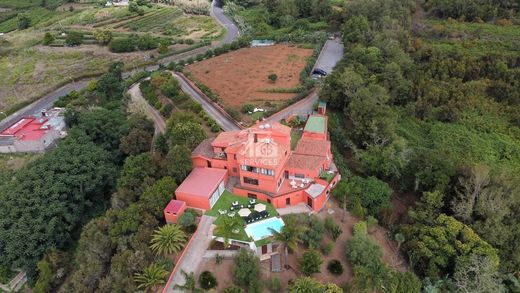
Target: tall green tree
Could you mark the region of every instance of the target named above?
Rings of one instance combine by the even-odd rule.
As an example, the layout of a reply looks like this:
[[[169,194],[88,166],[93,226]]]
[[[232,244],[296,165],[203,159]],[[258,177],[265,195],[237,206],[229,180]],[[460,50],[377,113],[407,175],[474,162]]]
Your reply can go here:
[[[304,230],[301,226],[300,227],[294,218],[288,218],[285,220],[285,224],[279,232],[273,229],[270,229],[274,240],[280,242],[284,250],[284,254],[285,258],[284,262],[284,266],[288,266],[288,259],[289,249],[294,252],[297,248],[300,240],[300,236]]]
[[[223,237],[224,242],[224,246],[227,248],[229,246],[229,242],[232,237],[237,235],[236,231],[242,228],[242,224],[237,218],[233,217],[223,217],[220,219],[220,223],[216,226],[214,233],[219,236]]]

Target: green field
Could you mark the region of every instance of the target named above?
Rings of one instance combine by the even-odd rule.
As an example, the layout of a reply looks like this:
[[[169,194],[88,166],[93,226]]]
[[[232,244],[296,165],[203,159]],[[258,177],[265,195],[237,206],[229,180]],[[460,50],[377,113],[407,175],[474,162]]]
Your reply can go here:
[[[33,7],[37,7],[42,5],[42,0],[4,0],[0,1],[0,7],[4,8],[17,9],[25,9]],[[46,7],[50,8],[54,8],[59,6],[66,2],[65,0],[46,0],[45,3]]]
[[[144,15],[129,11],[127,7],[104,7],[93,4],[83,4],[69,11],[68,6],[54,9],[66,1],[48,0],[46,8],[42,7],[39,1],[23,1],[7,0],[0,3],[0,28],[0,32],[7,33],[0,38],[0,111],[9,111],[31,101],[63,84],[82,77],[102,73],[111,61],[124,61],[126,69],[142,65],[151,54],[158,56],[157,52],[136,51],[126,55],[112,53],[105,47],[91,46],[97,44],[93,34],[96,30],[110,30],[114,37],[123,37],[133,34],[149,34],[158,39],[168,40],[172,45],[190,38],[196,44],[202,41],[209,41],[221,36],[224,31],[211,17],[186,14],[179,8],[162,5],[140,6]],[[80,30],[83,34],[83,44],[91,47],[80,46],[76,48],[64,47],[66,36],[61,33]],[[22,11],[30,20],[30,28],[18,31],[19,20],[17,14]],[[53,47],[41,46],[44,34],[48,32],[54,37]]]
[[[517,55],[520,47],[520,25],[501,26],[489,23],[476,23],[436,20],[429,19],[425,21],[429,33],[422,36],[436,47],[450,52],[464,51],[476,57],[488,55],[497,52],[501,52],[511,55]]]

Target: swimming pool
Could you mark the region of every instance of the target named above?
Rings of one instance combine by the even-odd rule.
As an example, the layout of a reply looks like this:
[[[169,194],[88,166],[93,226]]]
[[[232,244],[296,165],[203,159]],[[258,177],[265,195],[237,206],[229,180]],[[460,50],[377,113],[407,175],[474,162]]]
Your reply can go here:
[[[272,235],[272,234],[269,228],[271,228],[276,231],[279,232],[284,225],[283,219],[277,217],[273,217],[264,220],[247,225],[245,229],[246,234],[250,237],[255,241],[265,238]]]

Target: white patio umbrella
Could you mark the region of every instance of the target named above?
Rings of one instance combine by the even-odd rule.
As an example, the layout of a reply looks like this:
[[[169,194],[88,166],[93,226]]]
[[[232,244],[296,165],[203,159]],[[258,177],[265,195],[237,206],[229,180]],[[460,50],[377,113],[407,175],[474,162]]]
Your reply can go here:
[[[250,210],[246,208],[243,208],[239,210],[238,213],[240,216],[241,217],[246,217],[250,215],[251,213],[251,211]]]
[[[255,204],[254,210],[258,212],[261,212],[266,210],[266,205],[261,203],[260,203],[256,205]]]

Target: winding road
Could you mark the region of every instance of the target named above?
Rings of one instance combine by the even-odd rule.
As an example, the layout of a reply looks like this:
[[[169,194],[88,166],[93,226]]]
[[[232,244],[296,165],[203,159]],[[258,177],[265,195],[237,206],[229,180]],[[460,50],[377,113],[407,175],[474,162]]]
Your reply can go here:
[[[0,121],[0,132],[2,131],[17,121],[24,117],[38,113],[45,109],[51,108],[54,102],[58,100],[61,97],[68,94],[73,91],[81,91],[92,79],[82,79],[84,80],[74,81],[63,86],[47,94],[34,102],[10,115],[4,119]],[[218,0],[213,0],[212,4],[211,15],[221,25],[226,28],[226,34],[218,43],[212,46],[206,46],[158,60],[158,64],[166,65],[173,61],[179,61],[205,52],[213,47],[217,47],[224,44],[230,43],[234,40],[239,37],[240,33],[238,28],[230,19],[225,16],[222,8],[221,8]],[[150,71],[158,70],[159,65],[152,65],[141,68]],[[123,77],[129,77],[134,71],[123,72]]]

